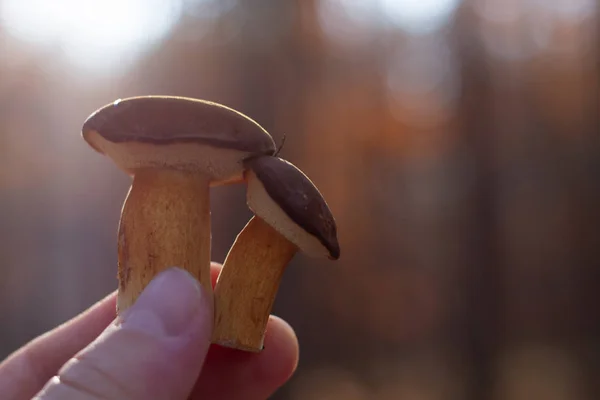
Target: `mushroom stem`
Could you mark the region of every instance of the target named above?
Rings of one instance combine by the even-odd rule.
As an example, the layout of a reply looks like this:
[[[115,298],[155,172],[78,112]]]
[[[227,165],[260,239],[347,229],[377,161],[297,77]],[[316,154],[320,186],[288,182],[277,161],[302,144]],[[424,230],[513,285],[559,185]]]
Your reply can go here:
[[[259,217],[254,216],[238,235],[226,258],[215,288],[215,322],[212,341],[220,345],[247,351],[258,352],[262,351],[266,327],[283,273],[287,265],[298,250],[297,246],[289,241]]]
[[[119,227],[118,242],[118,273],[119,285],[117,305],[118,313],[122,312],[134,303],[141,292],[156,275],[169,267],[176,266],[184,269],[197,279],[208,293],[212,293],[210,274],[210,255],[211,237],[209,187],[209,181],[203,174],[160,168],[147,168],[136,171],[131,187],[123,206]]]

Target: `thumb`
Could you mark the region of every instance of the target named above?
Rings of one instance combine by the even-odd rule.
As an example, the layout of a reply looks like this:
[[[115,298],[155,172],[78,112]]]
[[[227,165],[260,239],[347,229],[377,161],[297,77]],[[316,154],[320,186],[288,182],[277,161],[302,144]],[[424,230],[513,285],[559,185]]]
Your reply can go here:
[[[195,279],[182,269],[172,268],[161,273],[150,283],[134,304],[112,323],[97,339],[67,362],[55,377],[48,382],[35,399],[99,399],[114,398],[134,400],[141,399],[186,399],[198,377],[209,347],[213,320],[212,302]]]

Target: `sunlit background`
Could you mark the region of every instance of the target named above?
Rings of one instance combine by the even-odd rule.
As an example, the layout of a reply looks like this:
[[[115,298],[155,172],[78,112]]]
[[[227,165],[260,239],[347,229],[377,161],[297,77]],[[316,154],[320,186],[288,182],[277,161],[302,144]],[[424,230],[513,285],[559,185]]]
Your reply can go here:
[[[252,116],[278,140],[287,135],[283,156],[302,168],[320,188],[338,220],[342,258],[336,263],[297,256],[287,271],[273,311],[293,324],[301,342],[301,362],[295,378],[277,393],[276,399],[547,400],[590,400],[600,398],[600,231],[600,53],[599,14],[596,0],[301,0],[290,1],[184,0],[0,0],[0,353],[3,357],[30,339],[77,314],[116,287],[116,231],[121,205],[131,181],[108,160],[92,151],[79,136],[81,123],[93,110],[118,98],[146,94],[182,95],[219,101]],[[213,260],[222,261],[236,235],[251,215],[245,206],[243,186],[230,186],[213,190]]]

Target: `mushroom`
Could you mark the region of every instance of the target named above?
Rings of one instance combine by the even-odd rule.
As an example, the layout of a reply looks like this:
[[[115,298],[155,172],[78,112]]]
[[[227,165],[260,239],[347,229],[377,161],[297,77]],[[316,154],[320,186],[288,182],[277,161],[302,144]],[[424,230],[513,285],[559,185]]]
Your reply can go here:
[[[327,257],[333,260],[338,259],[340,254],[335,220],[324,198],[308,177],[292,164],[280,158],[268,156],[246,159],[247,205],[255,214],[239,234],[227,255],[215,288],[215,322],[212,341],[223,346],[254,352],[262,351],[266,326],[284,270],[293,257],[299,250],[313,257]]]
[[[99,109],[86,120],[82,129],[82,136],[95,150],[111,158],[117,166],[134,177],[122,209],[118,233],[118,277],[119,285],[117,307],[119,313],[131,306],[148,283],[161,271],[172,266],[179,266],[198,279],[208,293],[212,294],[210,271],[211,226],[210,219],[209,186],[243,181],[243,160],[252,156],[274,154],[275,145],[270,135],[257,123],[243,114],[222,105],[197,99],[168,96],[145,96],[118,100]]]

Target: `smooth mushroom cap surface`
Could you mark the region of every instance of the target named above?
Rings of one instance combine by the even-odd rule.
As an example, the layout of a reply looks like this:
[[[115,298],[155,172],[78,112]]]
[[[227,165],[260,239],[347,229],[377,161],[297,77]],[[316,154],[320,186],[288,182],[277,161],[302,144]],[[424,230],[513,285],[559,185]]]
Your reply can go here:
[[[245,160],[244,165],[248,168],[246,172],[247,186],[247,205],[253,212],[299,248],[303,252],[312,257],[327,257],[331,259],[338,259],[340,255],[340,249],[337,237],[337,229],[335,220],[325,200],[317,188],[301,170],[289,162],[277,157],[267,156],[262,156]]]
[[[207,173],[213,181],[228,181],[241,180],[243,173],[243,160],[251,156],[264,155],[272,155],[275,151],[275,144],[268,132],[250,118],[228,107],[212,102],[191,98],[168,96],[143,96],[118,100],[101,108],[88,117],[82,128],[82,136],[95,150],[112,158],[119,167],[132,175],[135,169],[142,168],[163,167]]]

